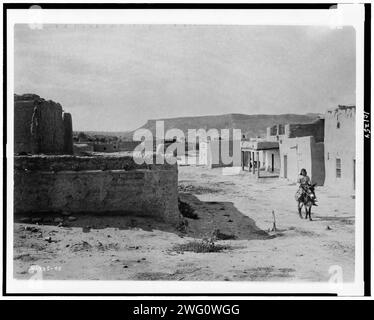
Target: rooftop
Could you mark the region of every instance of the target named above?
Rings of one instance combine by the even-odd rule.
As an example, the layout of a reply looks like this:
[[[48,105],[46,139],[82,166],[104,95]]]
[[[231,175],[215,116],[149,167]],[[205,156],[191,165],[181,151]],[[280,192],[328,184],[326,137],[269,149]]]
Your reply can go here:
[[[271,141],[259,140],[257,141],[243,141],[241,144],[241,148],[244,149],[260,150],[277,149],[279,148],[279,143],[276,141]]]

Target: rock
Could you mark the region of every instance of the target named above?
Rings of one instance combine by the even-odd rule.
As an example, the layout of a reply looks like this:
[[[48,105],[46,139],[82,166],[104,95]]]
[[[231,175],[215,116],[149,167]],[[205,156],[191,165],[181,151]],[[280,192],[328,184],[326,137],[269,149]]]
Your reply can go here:
[[[35,227],[30,226],[26,226],[24,229],[25,231],[38,232],[41,230]]]
[[[215,229],[212,234],[212,236],[216,238],[218,240],[227,240],[236,239],[236,236],[233,234],[226,234],[222,232],[218,229]]]
[[[124,265],[123,268],[128,268],[128,266],[126,265]]]
[[[63,221],[63,219],[59,217],[55,217],[57,218],[54,218],[54,222],[57,223],[62,223]]]
[[[82,241],[72,245],[70,248],[70,250],[74,252],[85,251],[91,251],[92,249],[92,245],[85,241]]]
[[[50,242],[48,243],[52,242],[52,238],[49,236],[50,237],[45,237],[44,240]]]
[[[68,219],[68,221],[73,221],[77,220],[77,218],[73,216],[69,216]]]
[[[327,225],[326,230],[332,230],[330,226],[328,226]]]

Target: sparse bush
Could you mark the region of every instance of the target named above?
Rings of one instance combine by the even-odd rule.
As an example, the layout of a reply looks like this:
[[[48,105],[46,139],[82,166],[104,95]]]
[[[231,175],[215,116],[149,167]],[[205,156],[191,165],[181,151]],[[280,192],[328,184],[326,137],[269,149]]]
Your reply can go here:
[[[178,245],[177,244],[174,248],[175,251],[181,252],[190,251],[188,252],[202,253],[219,252],[223,250],[231,249],[231,247],[227,245],[223,245],[215,244],[213,239],[211,238],[204,238],[204,239],[200,241],[195,240],[184,244]]]

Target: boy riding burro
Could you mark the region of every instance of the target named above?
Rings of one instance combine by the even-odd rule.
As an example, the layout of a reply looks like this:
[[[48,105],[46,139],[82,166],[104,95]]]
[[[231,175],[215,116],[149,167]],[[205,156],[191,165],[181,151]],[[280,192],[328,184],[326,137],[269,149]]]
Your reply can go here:
[[[305,219],[309,216],[310,221],[311,219],[311,206],[317,206],[316,201],[317,203],[317,199],[315,195],[314,190],[315,184],[311,184],[311,181],[307,173],[306,169],[302,168],[297,180],[298,187],[299,187],[295,195],[295,198],[298,203],[298,211],[301,218],[301,209],[303,205],[304,205],[306,213]]]

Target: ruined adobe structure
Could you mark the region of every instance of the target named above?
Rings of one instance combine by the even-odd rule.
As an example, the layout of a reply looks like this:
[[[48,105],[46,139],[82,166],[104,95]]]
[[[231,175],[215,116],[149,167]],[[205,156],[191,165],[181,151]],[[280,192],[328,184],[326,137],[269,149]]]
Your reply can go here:
[[[326,178],[326,185],[352,191],[355,189],[356,157],[356,150],[355,133],[356,128],[355,124],[356,116],[356,106],[343,106],[341,105],[334,109],[328,110],[325,117],[325,156]]]
[[[70,114],[64,112],[60,104],[49,100],[48,101],[34,94],[26,94],[22,95],[14,95],[14,153],[51,154],[73,154],[72,119]]]
[[[15,95],[15,112],[14,116],[15,130],[14,183],[14,213],[29,213],[58,212],[67,211],[73,213],[115,213],[127,215],[144,215],[164,220],[170,223],[178,223],[180,219],[177,190],[178,182],[178,176],[177,165],[164,164],[148,165],[138,165],[132,156],[98,155],[81,156],[73,155],[72,119],[70,114],[63,112],[61,105],[52,101],[47,101],[36,95],[29,94],[20,96]],[[25,153],[29,155],[19,155]]]
[[[164,220],[170,223],[178,223],[181,217],[178,208],[178,196],[177,192],[178,178],[177,165],[164,164],[146,165],[137,165],[132,156],[88,156],[84,157],[74,156],[15,156],[14,193],[14,208],[16,213],[33,212],[57,212],[68,211],[72,213],[113,213],[127,215],[135,215],[148,216]]]

